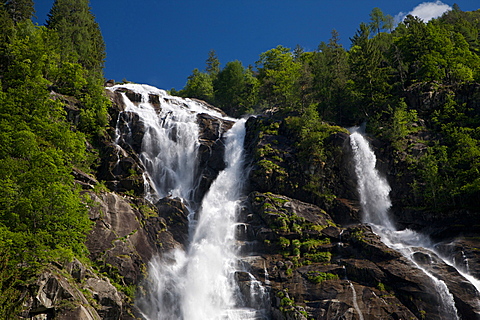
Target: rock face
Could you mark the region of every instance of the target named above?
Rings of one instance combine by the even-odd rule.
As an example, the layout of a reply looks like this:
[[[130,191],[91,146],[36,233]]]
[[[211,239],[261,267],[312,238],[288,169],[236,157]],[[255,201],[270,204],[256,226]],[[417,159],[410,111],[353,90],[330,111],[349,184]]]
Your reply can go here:
[[[31,293],[30,298],[23,302],[28,311],[21,315],[25,318],[42,319],[59,319],[63,320],[72,319],[90,320],[109,319],[133,319],[124,306],[125,297],[112,285],[108,279],[99,277],[77,260],[75,260],[64,267],[71,272],[67,275],[58,268],[52,266],[51,269],[40,274],[35,284],[28,287]]]
[[[323,143],[328,154],[327,162],[301,158],[297,144],[282,119],[271,117],[252,117],[247,121],[245,143],[250,171],[245,203],[237,230],[237,239],[245,256],[242,260],[251,272],[239,272],[234,276],[249,306],[268,303],[271,320],[324,319],[444,319],[443,301],[431,280],[421,268],[436,276],[447,284],[455,301],[459,316],[463,319],[480,319],[478,292],[460,273],[430,252],[419,249],[412,252],[413,262],[385,245],[370,227],[360,223],[360,208],[347,133],[339,131],[328,136]],[[144,178],[144,167],[139,159],[145,127],[135,113],[125,111],[124,94],[133,103],[140,103],[144,97],[127,89],[107,92],[112,102],[110,137],[104,138],[99,171],[95,178],[78,170],[74,172],[75,179],[82,188],[93,226],[86,243],[93,265],[89,266],[77,260],[61,266],[56,265],[44,271],[28,289],[23,318],[38,319],[142,319],[134,304],[134,290],[145,278],[148,263],[153,257],[186,245],[188,241],[188,210],[179,198],[164,197],[153,204],[143,199],[151,182]],[[407,170],[388,157],[389,147],[381,142],[372,140],[380,162],[379,168],[385,172],[393,189],[394,212],[400,224],[427,230],[437,239],[446,240],[435,247],[441,255],[451,257],[462,270],[480,278],[480,271],[475,268],[480,262],[478,234],[474,214],[467,212],[451,212],[449,217],[442,213],[442,224],[436,224],[435,213],[425,214],[413,209],[404,209],[409,200],[411,176],[397,174]],[[233,122],[200,113],[196,118],[200,129],[197,178],[198,184],[193,201],[199,203],[219,172],[225,168],[223,133],[232,128]],[[252,281],[252,274],[266,289],[268,294],[264,302],[254,293],[260,283]],[[166,98],[151,94],[148,99],[158,111]],[[452,241],[448,237],[466,231],[465,237]],[[115,141],[115,129],[124,134]],[[441,97],[431,96],[432,103],[437,103]],[[457,225],[453,221],[462,215],[461,223]],[[421,153],[423,148],[419,145],[416,152]]]
[[[219,172],[225,168],[224,155],[225,151],[225,147],[222,135],[233,126],[234,122],[220,119],[206,114],[199,114],[197,118],[200,130],[199,163],[199,184],[194,197],[195,202],[199,203],[211,184],[217,176]]]
[[[155,207],[144,200],[124,198],[114,193],[94,194],[90,194],[93,201],[90,219],[96,223],[89,236],[86,244],[89,250],[91,259],[101,265],[101,269],[107,272],[115,270],[122,279],[121,285],[135,285],[142,279],[146,264],[160,249],[157,237],[165,223],[159,215]],[[173,247],[181,245],[173,240],[169,243],[165,243],[165,246]]]
[[[250,257],[247,261],[256,277],[269,284],[273,319],[426,319],[445,318],[444,299],[438,292],[437,285],[420,267],[445,282],[454,299],[458,315],[464,319],[480,319],[478,307],[478,293],[457,271],[430,252],[413,252],[414,262],[386,246],[369,227],[359,224],[360,214],[356,187],[347,135],[337,134],[327,139],[325,149],[332,150],[330,162],[311,170],[323,173],[322,183],[336,196],[332,203],[308,193],[309,189],[301,188],[308,180],[309,167],[299,167],[293,141],[281,131],[282,123],[277,126],[281,130],[272,130],[273,119],[257,118],[247,121],[246,147],[252,160],[252,169],[248,210],[244,215],[245,225],[239,238],[245,241],[249,248],[254,244],[255,257]],[[463,261],[465,268],[468,261],[478,262],[478,258],[471,248],[475,241],[462,240],[438,245],[438,250],[442,249],[445,255]],[[378,167],[384,172],[389,172],[389,179],[403,185],[392,196],[405,197],[409,176],[395,177],[393,173],[399,169],[378,151],[388,149],[385,145],[372,141],[380,156]],[[440,227],[428,230],[442,239],[456,228],[452,223]],[[406,221],[422,221],[418,211],[412,211],[410,217],[404,216]],[[274,164],[269,167],[264,165],[268,161]],[[459,230],[466,230],[460,225]]]
[[[435,292],[429,292],[429,288],[424,279],[400,254],[386,247],[368,227],[360,226],[344,229],[335,225],[331,217],[323,210],[317,206],[279,195],[256,193],[250,195],[251,211],[247,212],[250,218],[248,226],[251,230],[246,237],[247,242],[256,242],[257,259],[249,259],[249,263],[256,277],[268,283],[271,291],[273,319],[299,319],[303,315],[317,319],[337,319],[358,317],[360,312],[367,319],[418,319],[423,311],[433,315],[437,311],[428,309],[431,303],[436,304]]]

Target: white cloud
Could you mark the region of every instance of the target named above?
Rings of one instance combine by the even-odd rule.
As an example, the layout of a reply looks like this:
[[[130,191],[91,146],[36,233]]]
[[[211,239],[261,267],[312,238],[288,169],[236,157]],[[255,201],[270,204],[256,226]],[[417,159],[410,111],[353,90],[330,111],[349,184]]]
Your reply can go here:
[[[448,5],[443,3],[437,0],[436,2],[425,2],[418,5],[411,11],[407,13],[402,12],[398,13],[395,17],[395,22],[397,23],[402,21],[408,15],[417,16],[425,22],[427,22],[432,19],[440,16],[447,11],[453,9]]]

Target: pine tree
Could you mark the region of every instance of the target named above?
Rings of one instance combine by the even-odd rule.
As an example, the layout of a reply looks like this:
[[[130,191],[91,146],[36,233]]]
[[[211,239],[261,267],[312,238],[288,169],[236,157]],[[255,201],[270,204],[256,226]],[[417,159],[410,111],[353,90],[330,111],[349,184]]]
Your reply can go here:
[[[5,7],[10,16],[14,23],[17,23],[24,20],[31,19],[35,12],[33,0],[9,0],[5,2]]]
[[[215,77],[217,76],[220,71],[220,62],[215,51],[216,50],[209,50],[209,55],[206,61],[206,66],[207,64],[206,71],[207,73],[214,78]]]
[[[103,70],[105,55],[105,45],[98,25],[95,21],[93,14],[91,13],[88,0],[56,0],[48,16],[47,27],[57,31],[63,46],[63,55],[64,59],[73,59],[78,61],[87,70],[99,73]]]

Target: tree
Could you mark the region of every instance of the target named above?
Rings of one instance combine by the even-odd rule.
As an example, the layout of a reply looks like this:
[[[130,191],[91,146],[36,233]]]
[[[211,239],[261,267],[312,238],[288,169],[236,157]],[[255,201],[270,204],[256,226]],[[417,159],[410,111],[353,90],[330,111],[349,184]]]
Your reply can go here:
[[[14,23],[17,23],[21,21],[27,20],[32,18],[35,13],[34,4],[33,0],[9,0],[5,2],[5,7],[10,16]]]
[[[319,104],[318,108],[321,116],[325,120],[335,120],[342,123],[347,115],[346,109],[348,108],[349,101],[347,89],[347,83],[349,79],[349,73],[350,69],[348,59],[348,54],[340,43],[339,33],[333,29],[332,36],[327,44],[323,42],[319,45],[318,53],[316,53],[313,65],[314,85],[314,90],[316,94],[316,99]]]
[[[349,53],[349,58],[352,74],[352,84],[353,94],[364,116],[369,117],[379,113],[389,94],[390,86],[389,82],[390,68],[386,61],[385,54],[389,45],[389,38],[392,36],[388,34],[380,34],[370,40],[368,36],[370,31],[365,24],[361,24],[359,29],[352,40],[352,47]]]
[[[215,50],[210,50],[206,62],[207,68],[206,66],[206,71],[208,74],[214,78],[217,76],[220,71],[220,62],[216,54]]]
[[[371,11],[370,16],[370,30],[374,33],[380,33],[380,30],[387,30],[391,31],[393,28],[394,24],[394,20],[392,16],[390,15],[385,15],[380,8],[376,7]]]
[[[100,75],[103,69],[105,56],[105,45],[98,25],[95,21],[93,14],[91,13],[88,0],[55,0],[52,8],[48,16],[47,27],[58,32],[62,46],[62,53],[63,59],[80,63],[87,70]]]
[[[382,30],[382,25],[384,21],[384,15],[380,8],[376,7],[375,6],[370,13],[370,28],[372,32],[376,33],[380,33],[381,28]]]
[[[212,103],[214,95],[212,79],[208,73],[202,72],[201,73],[196,67],[193,71],[192,75],[189,76],[186,84],[184,88],[179,93],[182,97],[198,98],[206,101]]]
[[[260,55],[260,60],[256,62],[259,74],[257,75],[260,82],[260,95],[271,108],[280,108],[289,111],[295,110],[299,105],[301,100],[298,93],[297,85],[300,75],[301,63],[295,61],[294,57],[289,48],[280,45],[275,48],[268,50]]]
[[[240,116],[255,104],[256,100],[257,81],[253,76],[249,69],[245,69],[240,61],[237,60],[227,63],[224,69],[220,71],[217,77],[213,83],[214,89],[215,103],[229,114]]]

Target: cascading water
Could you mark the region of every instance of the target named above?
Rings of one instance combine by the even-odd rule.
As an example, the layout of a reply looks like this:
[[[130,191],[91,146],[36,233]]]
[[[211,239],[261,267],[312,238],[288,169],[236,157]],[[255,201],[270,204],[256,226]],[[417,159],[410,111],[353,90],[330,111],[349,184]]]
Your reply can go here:
[[[422,248],[432,250],[437,257],[438,255],[433,250],[433,246],[429,238],[412,230],[407,229],[403,230],[397,230],[389,214],[389,209],[391,205],[389,197],[390,188],[386,180],[380,176],[376,168],[376,158],[367,141],[360,132],[359,128],[351,128],[350,143],[353,151],[355,167],[358,183],[358,188],[363,215],[363,222],[371,225],[374,232],[378,234],[386,245],[400,252],[414,264],[419,269],[423,271],[435,286],[436,291],[439,296],[439,312],[443,318],[448,320],[459,319],[453,296],[444,281],[440,280],[427,270],[418,264],[413,258],[416,248]]]
[[[140,159],[145,167],[150,179],[153,183],[154,190],[146,197],[151,197],[152,202],[166,196],[177,197],[189,203],[192,199],[192,195],[195,188],[196,158],[199,145],[198,139],[199,129],[196,120],[197,114],[203,112],[213,113],[216,117],[221,117],[221,114],[201,107],[199,104],[193,103],[186,105],[171,96],[170,103],[162,103],[159,115],[153,105],[149,103],[149,95],[165,95],[165,91],[149,86],[128,84],[121,87],[137,92],[142,98],[142,103],[136,104],[123,95],[126,107],[125,112],[131,112],[138,115],[146,130],[142,140]],[[113,86],[112,90],[117,89]]]
[[[193,195],[198,184],[196,180],[198,141],[199,129],[196,121],[198,113],[207,113],[218,118],[223,118],[221,114],[201,106],[195,102],[168,96],[169,103],[161,103],[160,114],[148,101],[149,95],[154,94],[166,97],[165,91],[148,86],[130,85],[125,88],[142,95],[142,103],[134,104],[124,95],[126,111],[137,113],[146,129],[142,142],[141,160],[155,189],[147,197],[153,201],[168,196],[181,198],[190,210],[191,230],[190,241],[186,250],[176,249],[163,257],[154,259],[149,264],[149,291],[143,300],[138,303],[143,315],[149,320],[198,320],[214,320],[267,319],[266,309],[262,302],[266,295],[261,284],[252,277],[251,286],[254,290],[255,297],[242,298],[241,291],[235,280],[235,275],[240,266],[235,239],[236,220],[237,213],[240,208],[245,172],[243,145],[245,133],[245,120],[227,119],[237,121],[225,136],[225,170],[221,171],[204,197],[201,204],[193,204]],[[254,301],[257,305],[247,304],[245,300]]]

